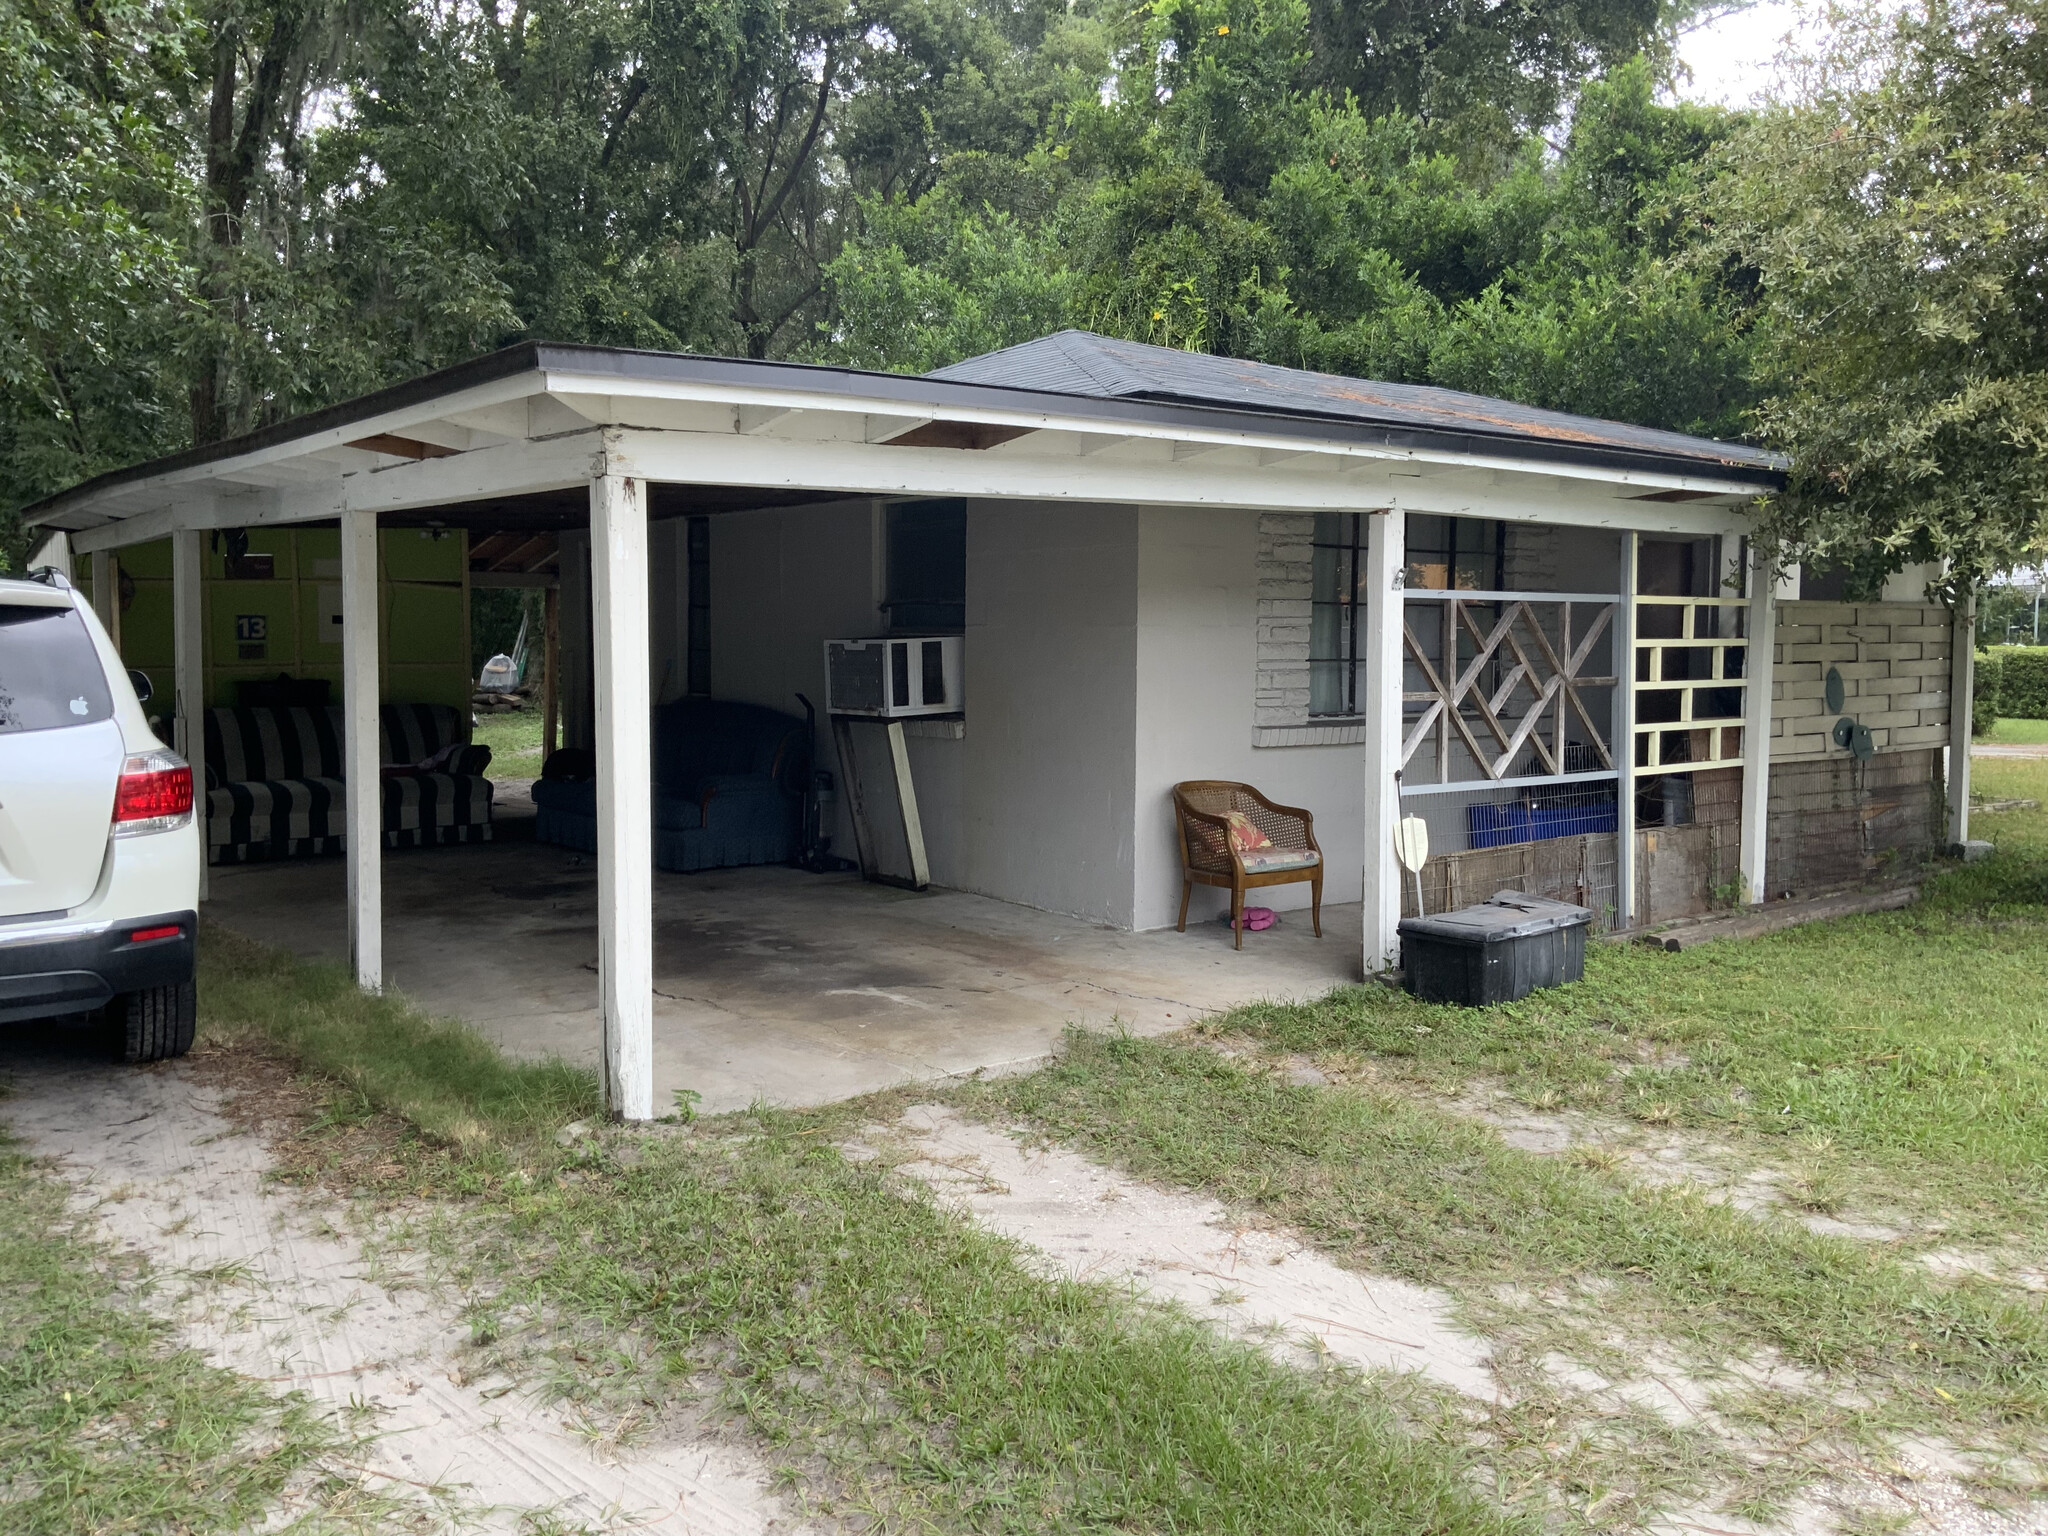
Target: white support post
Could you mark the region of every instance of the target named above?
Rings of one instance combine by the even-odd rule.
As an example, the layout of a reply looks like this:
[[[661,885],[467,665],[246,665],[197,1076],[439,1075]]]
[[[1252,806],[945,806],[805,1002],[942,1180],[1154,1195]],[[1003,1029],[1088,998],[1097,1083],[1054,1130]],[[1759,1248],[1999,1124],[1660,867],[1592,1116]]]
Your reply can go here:
[[[113,550],[94,550],[89,556],[93,592],[92,597],[95,614],[118,652],[121,648],[118,558]]]
[[[363,991],[377,994],[383,990],[381,877],[382,829],[382,782],[379,745],[380,665],[379,543],[376,516],[366,511],[346,511],[341,516],[343,687],[349,949],[356,982]]]
[[[1401,914],[1401,871],[1394,848],[1394,828],[1402,814],[1399,789],[1403,723],[1405,514],[1398,508],[1369,514],[1364,578],[1358,585],[1365,604],[1366,635],[1363,891],[1363,960],[1367,977],[1398,963],[1398,925]]]
[[[46,568],[54,569],[68,580],[73,579],[73,553],[70,537],[64,530],[54,530],[30,553],[26,570],[33,571]]]
[[[652,889],[652,769],[647,562],[648,534],[643,485],[638,479],[607,473],[590,482],[590,541],[597,785],[600,1003],[606,1108],[613,1117],[636,1122],[653,1119],[652,1008],[653,976]]]
[[[1616,872],[1615,929],[1625,931],[1634,926],[1636,881],[1634,684],[1636,671],[1635,616],[1639,537],[1633,530],[1622,533],[1618,592],[1620,599],[1612,628],[1616,682],[1614,735],[1617,776]]]
[[[1948,799],[1947,832],[1951,848],[1959,848],[1969,840],[1969,812],[1975,640],[1975,593],[1965,593],[1958,598],[1952,617],[1947,788]]]
[[[204,652],[203,534],[192,528],[172,533],[174,681],[173,691],[174,749],[190,765],[201,826],[202,851],[199,896],[203,902],[209,894],[206,815],[210,797],[206,789]]]
[[[1775,574],[1768,560],[1752,548],[1748,593],[1744,679],[1743,772],[1738,866],[1744,903],[1759,906],[1767,899],[1767,862],[1774,683],[1775,622]]]

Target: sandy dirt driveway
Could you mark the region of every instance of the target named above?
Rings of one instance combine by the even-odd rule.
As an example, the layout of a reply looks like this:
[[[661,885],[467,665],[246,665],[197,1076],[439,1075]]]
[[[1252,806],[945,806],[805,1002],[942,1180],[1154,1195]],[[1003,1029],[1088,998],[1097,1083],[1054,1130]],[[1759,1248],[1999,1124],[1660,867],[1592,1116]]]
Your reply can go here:
[[[740,1448],[713,1442],[602,1446],[567,1426],[563,1410],[537,1401],[505,1379],[468,1379],[459,1301],[397,1278],[374,1277],[341,1212],[264,1179],[273,1162],[259,1138],[239,1130],[221,1113],[221,1095],[199,1063],[173,1063],[145,1070],[110,1066],[75,1035],[0,1045],[0,1117],[32,1151],[55,1161],[109,1242],[147,1256],[158,1280],[153,1301],[210,1361],[330,1408],[359,1439],[342,1474],[367,1478],[382,1492],[422,1501],[459,1529],[514,1532],[541,1529],[631,1530],[653,1536],[764,1536],[803,1529],[771,1494],[764,1466]]]

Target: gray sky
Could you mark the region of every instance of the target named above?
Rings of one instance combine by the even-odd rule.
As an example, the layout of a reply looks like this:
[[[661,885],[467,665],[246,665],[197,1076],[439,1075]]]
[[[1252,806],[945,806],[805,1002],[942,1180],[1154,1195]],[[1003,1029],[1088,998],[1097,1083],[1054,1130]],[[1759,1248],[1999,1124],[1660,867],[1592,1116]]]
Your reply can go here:
[[[1749,105],[1769,86],[1774,74],[1774,62],[1788,33],[1797,26],[1804,7],[1784,0],[1766,0],[1686,35],[1680,55],[1693,72],[1693,81],[1683,94],[1689,99],[1735,106]]]

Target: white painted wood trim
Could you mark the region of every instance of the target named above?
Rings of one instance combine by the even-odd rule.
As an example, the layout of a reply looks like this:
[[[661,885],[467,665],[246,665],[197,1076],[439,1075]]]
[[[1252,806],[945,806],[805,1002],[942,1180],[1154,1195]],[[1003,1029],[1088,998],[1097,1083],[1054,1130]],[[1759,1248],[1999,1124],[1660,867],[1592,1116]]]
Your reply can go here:
[[[1974,626],[1976,597],[1972,592],[1958,599],[1952,618],[1948,750],[1948,843],[1955,847],[1969,841],[1969,802],[1971,783],[1971,730],[1974,698],[1975,642]]]
[[[1401,911],[1400,870],[1393,844],[1394,825],[1400,816],[1399,778],[1402,752],[1404,596],[1401,583],[1405,567],[1405,515],[1397,509],[1368,518],[1366,564],[1362,590],[1367,593],[1366,736],[1364,755],[1363,964],[1368,977],[1398,963],[1398,926]]]
[[[332,519],[349,510],[399,512],[538,491],[563,490],[587,483],[602,452],[601,430],[595,427],[558,437],[500,443],[454,455],[349,472],[324,469],[320,478],[296,485],[251,489],[229,485],[210,498],[165,494],[165,505],[137,512],[75,535],[85,548],[119,547],[163,536],[175,527],[253,527]],[[764,454],[774,445],[755,443]]]
[[[650,620],[647,577],[648,532],[643,482],[633,477],[604,473],[589,481],[597,786],[600,1004],[606,1108],[613,1117],[635,1122],[653,1119],[652,1010],[653,994]]]
[[[1635,610],[1639,538],[1635,531],[1624,531],[1621,541],[1618,609],[1612,628],[1618,680],[1615,692],[1614,759],[1617,771],[1617,851],[1615,928],[1626,930],[1633,926],[1636,883],[1637,843],[1634,821],[1635,738],[1634,695],[1636,665]]]
[[[1404,591],[1405,601],[1439,601],[1525,603],[1611,604],[1619,601],[1620,594],[1612,593],[1597,594],[1527,591],[1495,591],[1411,588]]]
[[[1749,594],[1744,675],[1743,757],[1738,866],[1744,903],[1761,905],[1767,898],[1767,865],[1776,606],[1773,572],[1764,556],[1754,552],[1748,578]]]
[[[638,479],[872,495],[935,495],[1038,500],[1067,499],[1161,506],[1230,506],[1273,511],[1355,510],[1396,505],[1410,512],[1699,535],[1741,533],[1747,524],[1741,511],[1724,506],[1647,503],[1622,493],[1648,482],[1625,470],[1572,474],[1566,466],[1491,460],[1444,474],[1420,475],[1405,459],[1328,453],[1304,456],[1302,469],[1261,467],[1252,451],[1239,462],[1118,459],[1049,452],[986,452],[633,427],[590,428],[490,444],[442,457],[347,470],[321,458],[313,479],[258,488],[231,482],[235,461],[174,472],[111,491],[105,501],[63,515],[100,522],[72,536],[74,550],[114,548],[163,536],[178,527],[247,527],[331,519],[352,508],[389,513],[581,485],[600,470]],[[267,464],[290,452],[282,447],[263,451]],[[301,454],[321,451],[319,439],[306,439]]]
[[[621,429],[616,433],[618,470],[647,480],[877,495],[922,495],[1025,500],[1071,499],[1154,506],[1227,506],[1255,510],[1375,510],[1395,506],[1413,512],[1700,535],[1745,532],[1746,519],[1730,508],[1647,503],[1604,495],[1543,469],[1475,477],[1471,483],[1401,474],[1393,467],[1321,474],[1272,471],[1247,463],[1135,461],[761,438],[714,433]],[[476,455],[461,455],[376,472],[385,481],[424,468],[442,473]],[[1619,487],[1626,477],[1615,471],[1608,482]]]
[[[345,446],[350,442],[381,435],[408,436],[409,428],[461,413],[507,403],[522,402],[541,391],[541,374],[529,372],[469,388],[434,400],[423,401],[222,459],[172,470],[119,487],[112,493],[125,499],[154,490],[214,482],[231,475],[301,459]]]
[[[624,430],[638,427],[620,415],[630,401],[674,401],[736,408],[732,437],[747,431],[749,422],[765,437],[767,428],[798,414],[849,417],[876,415],[910,424],[921,418],[1024,427],[1035,431],[1071,433],[1082,439],[1077,453],[1123,441],[1158,441],[1218,448],[1240,447],[1292,455],[1313,453],[1413,467],[1417,465],[1500,469],[1627,485],[1640,491],[1682,489],[1735,498],[1769,491],[1767,476],[1736,480],[1690,475],[1678,470],[1623,469],[1517,457],[1512,441],[1504,440],[1498,454],[1396,447],[1333,436],[1325,438],[1236,427],[1209,428],[1187,422],[1116,422],[1089,414],[948,402],[872,398],[770,385],[749,386],[710,380],[630,380],[551,369],[546,375],[546,391],[559,398],[606,401],[614,423]]]
[[[1445,783],[1415,783],[1404,779],[1401,793],[1408,798],[1450,793],[1497,793],[1501,791],[1580,783],[1616,782],[1619,774],[1608,769],[1583,772],[1549,775],[1511,776],[1495,779],[1468,780]]]
[[[203,550],[199,531],[186,529],[172,536],[174,672],[174,748],[191,767],[200,823],[201,849],[199,896],[203,902],[209,894],[207,809],[211,800],[206,787],[205,733]]]
[[[904,721],[890,719],[886,729],[894,778],[910,864],[913,889],[924,890],[930,885],[929,866],[919,807],[904,734]]]
[[[49,533],[31,553],[26,568],[30,571],[47,568],[55,569],[69,581],[73,575],[73,553],[77,550],[76,535],[61,529]]]
[[[383,991],[381,871],[382,839],[382,792],[379,742],[380,662],[379,541],[375,515],[357,512],[342,517],[340,527],[344,760],[349,952],[358,988],[373,994]]]

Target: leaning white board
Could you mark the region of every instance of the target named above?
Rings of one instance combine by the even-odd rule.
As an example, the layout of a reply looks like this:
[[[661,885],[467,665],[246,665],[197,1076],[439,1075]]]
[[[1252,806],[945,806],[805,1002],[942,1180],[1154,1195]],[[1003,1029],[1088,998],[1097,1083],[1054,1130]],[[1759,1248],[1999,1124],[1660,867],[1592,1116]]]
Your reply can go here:
[[[1428,859],[1429,845],[1427,822],[1420,817],[1410,816],[1401,819],[1396,823],[1393,834],[1397,859],[1414,878],[1418,916],[1426,915],[1421,878],[1421,872]]]

